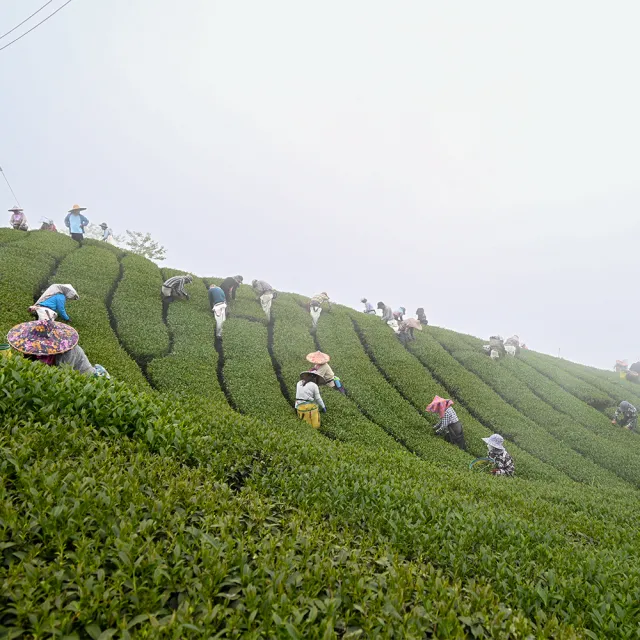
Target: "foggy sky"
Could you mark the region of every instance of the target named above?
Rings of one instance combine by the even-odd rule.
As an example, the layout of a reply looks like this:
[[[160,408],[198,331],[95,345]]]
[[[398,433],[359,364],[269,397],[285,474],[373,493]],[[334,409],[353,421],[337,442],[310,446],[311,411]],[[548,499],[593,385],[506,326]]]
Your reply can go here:
[[[640,359],[636,265],[640,194],[640,89],[637,81],[639,4],[632,2],[453,2],[352,0],[345,2],[169,0],[76,0],[48,22],[0,54],[0,161],[33,225],[44,214],[60,225],[71,204],[80,203],[93,223],[108,222],[117,234],[130,229],[149,231],[169,249],[166,265],[209,275],[266,279],[278,289],[310,294],[325,290],[338,302],[358,307],[362,295],[410,310],[422,305],[432,323],[479,336],[516,333],[535,349],[610,369],[616,358]],[[0,5],[0,34],[14,26],[42,4],[42,0],[7,0]],[[0,179],[0,201],[12,206],[13,197]]]

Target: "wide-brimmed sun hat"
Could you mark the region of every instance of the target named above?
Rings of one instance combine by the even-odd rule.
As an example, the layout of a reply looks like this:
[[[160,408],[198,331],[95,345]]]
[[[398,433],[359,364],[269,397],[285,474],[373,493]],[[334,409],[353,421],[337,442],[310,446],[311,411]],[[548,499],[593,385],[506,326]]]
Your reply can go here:
[[[24,209],[18,206],[11,207],[13,208],[8,209],[8,211],[15,212],[22,212],[23,210]]]
[[[300,373],[300,378],[301,380],[303,376],[308,375],[314,376],[318,381],[322,377],[315,371],[311,370],[307,370]]]
[[[74,204],[72,208],[69,210],[69,214],[70,213],[78,212],[86,210],[86,207],[81,207],[77,204]]]
[[[321,365],[330,362],[330,356],[320,351],[310,353],[306,356],[306,360],[313,364]]]
[[[104,229],[106,229],[108,227],[107,223],[104,222],[99,225],[99,226]]]
[[[77,331],[68,325],[50,320],[37,320],[16,325],[8,332],[7,339],[10,345],[19,352],[36,356],[45,356],[65,353],[77,345],[79,338]]]
[[[504,440],[502,436],[494,433],[487,438],[481,438],[484,442],[493,448],[500,449],[504,449],[503,444]]]

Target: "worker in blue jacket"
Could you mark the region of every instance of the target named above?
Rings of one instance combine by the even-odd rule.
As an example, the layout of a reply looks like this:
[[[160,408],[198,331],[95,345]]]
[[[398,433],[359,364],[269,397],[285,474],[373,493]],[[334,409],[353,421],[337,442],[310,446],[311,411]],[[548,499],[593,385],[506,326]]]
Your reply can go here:
[[[62,320],[69,321],[70,319],[66,311],[66,300],[78,300],[79,296],[73,286],[69,284],[53,284],[45,290],[45,291],[36,302],[29,310],[37,315],[39,320],[44,320],[48,319],[55,320],[59,315]]]
[[[89,225],[89,221],[81,212],[86,210],[86,207],[81,207],[75,203],[68,213],[64,220],[65,225],[68,229],[72,238],[81,244],[84,237],[85,227]]]

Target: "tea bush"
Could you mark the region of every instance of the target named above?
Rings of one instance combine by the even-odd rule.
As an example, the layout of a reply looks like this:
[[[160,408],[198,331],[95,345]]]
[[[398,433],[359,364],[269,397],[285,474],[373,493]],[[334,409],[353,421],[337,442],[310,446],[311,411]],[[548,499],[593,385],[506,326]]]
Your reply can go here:
[[[279,294],[272,307],[273,325],[273,353],[293,405],[296,388],[300,372],[312,366],[305,359],[307,354],[316,350],[314,341],[310,333],[311,321],[309,314],[299,305],[294,296],[287,294]],[[323,385],[320,392],[327,407],[327,413],[322,415],[321,431],[330,437],[343,441],[357,442],[370,446],[392,450],[401,446],[380,427],[363,416],[355,403],[348,397]]]
[[[71,252],[61,263],[48,282],[72,283],[81,298],[77,301],[71,301],[67,305],[71,325],[78,331],[80,338],[79,342],[92,363],[98,362],[107,368],[111,375],[142,388],[148,388],[148,384],[140,369],[121,346],[112,327],[107,306],[107,302],[118,281],[120,270],[117,256],[113,251],[104,249],[99,246],[84,246]],[[50,232],[39,232],[55,235]]]
[[[377,317],[352,312],[352,317],[372,357],[390,382],[417,408],[423,410],[432,401],[434,396],[451,397],[456,403],[454,408],[463,425],[466,441],[470,451],[476,456],[486,456],[487,448],[481,438],[490,436],[493,431],[488,429],[475,419],[460,402],[458,397],[450,392],[435,380],[417,358],[404,348],[390,328]],[[528,478],[567,480],[566,476],[515,445],[511,443],[510,452],[516,461],[518,475]],[[432,417],[431,422],[435,423],[436,418]],[[431,327],[423,330],[431,332]]]
[[[416,341],[409,343],[409,349],[448,389],[468,407],[476,418],[489,427],[531,454],[580,482],[609,484],[615,481],[610,473],[585,458],[552,436],[503,400],[489,387],[475,375],[467,370],[450,355],[429,333],[424,331],[417,334]]]
[[[161,287],[163,280],[160,270],[153,262],[135,254],[127,254],[121,260],[122,277],[113,296],[111,309],[115,318],[118,336],[126,350],[136,358],[144,361],[165,355],[169,348],[169,334],[162,317]]]
[[[556,438],[595,463],[637,486],[640,486],[640,449],[636,451],[613,441],[586,429],[568,416],[559,412],[536,396],[515,376],[499,361],[495,362],[486,356],[467,351],[456,351],[453,355],[461,364],[474,373],[500,395],[505,400],[527,417]]]
[[[77,247],[77,243],[62,235],[49,232],[23,232],[6,229],[7,236],[11,240],[6,244],[0,244],[0,341],[4,342],[7,331],[16,324],[35,319],[28,311],[28,307],[32,305],[47,285],[50,274],[54,271],[59,260]]]
[[[355,331],[349,312],[346,308],[335,305],[331,313],[323,313],[318,324],[317,336],[321,349],[332,356],[332,368],[345,384],[349,394],[368,417],[384,428],[387,432],[422,458],[437,461],[442,465],[465,466],[473,459],[470,455],[436,437],[433,433],[432,423],[394,389],[386,381],[367,356]]]
[[[272,425],[239,418],[223,406],[194,408],[181,415],[177,404],[134,393],[122,383],[87,379],[77,374],[15,359],[0,367],[0,413],[4,419],[2,473],[12,481],[3,485],[2,541],[10,540],[2,570],[5,628],[22,624],[40,635],[54,628],[93,635],[111,628],[171,629],[184,635],[217,629],[280,629],[315,635],[311,622],[333,621],[328,637],[361,631],[375,635],[395,623],[401,635],[440,629],[438,636],[517,637],[530,632],[541,637],[629,636],[638,624],[636,601],[640,592],[637,544],[638,516],[633,508],[636,492],[595,491],[585,486],[571,491],[520,480],[501,480],[438,468],[401,453],[382,455],[372,450],[323,440],[312,429],[274,430]],[[286,552],[302,529],[305,570],[297,569],[295,552]],[[371,592],[365,588],[368,568],[407,578],[381,581],[371,575]],[[334,582],[345,587],[329,612],[315,601],[335,597]],[[269,588],[282,570],[283,582],[274,601]],[[428,612],[441,615],[454,610],[441,629]],[[48,584],[56,584],[57,601],[48,600]],[[219,607],[203,605],[220,593]],[[33,524],[38,523],[38,545],[33,547]],[[318,614],[298,616],[315,604]],[[468,616],[467,595],[477,610]],[[160,456],[156,465],[145,450]],[[20,596],[26,589],[34,596],[26,600]],[[117,434],[132,437],[132,447]],[[299,573],[305,580],[285,580]],[[330,544],[344,553],[332,555]]]
[[[612,398],[601,390],[569,373],[558,367],[556,362],[548,357],[545,357],[530,351],[523,351],[520,355],[523,361],[530,365],[544,375],[554,381],[567,391],[587,404],[599,410],[601,410],[613,404]]]
[[[153,384],[158,390],[175,393],[186,396],[195,396],[217,402],[227,402],[218,380],[218,354],[215,347],[215,321],[213,315],[209,309],[207,292],[202,280],[194,276],[192,284],[186,287],[191,299],[172,302],[168,307],[167,321],[171,342],[171,349],[168,355],[153,359],[147,367],[147,372]],[[164,269],[163,274],[163,281],[172,276],[183,272]]]

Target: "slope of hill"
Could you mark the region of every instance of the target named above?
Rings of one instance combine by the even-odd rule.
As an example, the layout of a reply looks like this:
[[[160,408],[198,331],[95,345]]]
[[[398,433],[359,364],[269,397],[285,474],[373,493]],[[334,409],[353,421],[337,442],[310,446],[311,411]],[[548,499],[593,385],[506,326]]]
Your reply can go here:
[[[215,278],[193,278],[190,301],[172,304],[164,318],[158,288],[170,271],[96,241],[79,246],[61,233],[0,231],[0,331],[28,318],[26,309],[49,282],[73,282],[81,297],[67,309],[90,359],[106,365],[114,380],[93,380],[16,358],[0,361],[2,515],[0,519],[0,628],[6,637],[212,637],[564,637],[635,637],[639,627],[638,501],[640,444],[638,436],[613,426],[605,414],[623,398],[640,403],[640,390],[607,373],[533,353],[496,363],[483,356],[479,339],[428,326],[406,350],[380,320],[338,305],[323,315],[314,336],[300,295],[280,294],[269,324],[249,287],[243,286],[217,343],[205,288]],[[305,354],[316,348],[327,350],[349,393],[323,392],[329,410],[316,432],[295,417],[291,401]],[[461,451],[433,435],[434,419],[422,410],[435,394],[453,397],[464,426],[470,452]],[[469,472],[468,462],[487,451],[481,439],[495,430],[506,436],[518,476],[507,480]]]

